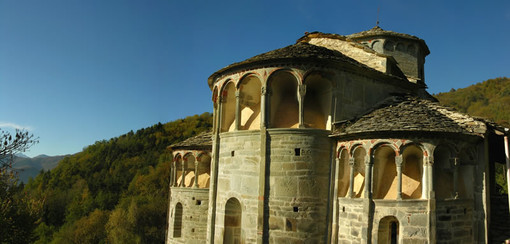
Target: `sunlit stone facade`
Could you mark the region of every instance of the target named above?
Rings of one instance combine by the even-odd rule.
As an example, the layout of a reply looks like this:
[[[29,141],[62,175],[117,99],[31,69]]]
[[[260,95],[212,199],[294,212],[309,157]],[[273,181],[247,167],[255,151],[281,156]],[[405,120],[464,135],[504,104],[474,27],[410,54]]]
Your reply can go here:
[[[211,132],[169,147],[174,153],[171,180],[167,243],[469,243],[488,243],[490,205],[491,173],[494,163],[501,163],[502,130],[494,124],[462,114],[441,106],[427,93],[423,73],[425,58],[429,51],[424,41],[414,36],[375,28],[348,36],[309,32],[295,44],[250,58],[217,71],[207,80],[212,93],[214,127]]]

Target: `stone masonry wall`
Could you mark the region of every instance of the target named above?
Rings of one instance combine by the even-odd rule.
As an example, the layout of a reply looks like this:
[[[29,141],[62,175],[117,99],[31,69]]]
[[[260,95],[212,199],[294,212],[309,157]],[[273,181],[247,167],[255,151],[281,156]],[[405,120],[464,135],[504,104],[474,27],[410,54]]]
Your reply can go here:
[[[436,237],[437,243],[474,243],[473,230],[473,205],[472,200],[445,200],[441,201],[439,199],[436,203]]]
[[[209,189],[171,187],[171,197],[170,202],[168,227],[167,243],[188,243],[193,244],[204,243],[206,239],[207,225],[207,215],[209,196]],[[182,204],[183,209],[182,214],[182,222],[181,237],[174,238],[175,208],[178,203]]]
[[[326,131],[311,129],[269,129],[269,143],[270,148],[269,157],[270,170],[269,176],[269,243],[324,243],[327,233],[327,206],[332,143]]]
[[[256,243],[257,239],[257,228],[259,184],[260,148],[261,142],[260,131],[239,131],[220,134],[219,162],[218,163],[218,179],[216,207],[215,243],[223,243],[225,208],[226,202],[233,197],[240,201],[242,214],[241,227],[241,239],[245,240],[245,243]]]
[[[362,227],[366,227],[367,225],[363,217],[364,213],[363,208],[363,203],[364,199],[359,199],[338,198],[338,243],[361,243],[362,237]]]
[[[380,226],[381,221],[384,217],[391,216],[395,217],[398,221],[398,227],[399,231],[398,235],[399,239],[399,243],[413,244],[424,243],[422,244],[428,243],[429,230],[428,225],[429,221],[428,200],[374,200],[374,212],[372,224],[373,224],[372,233],[372,243],[378,243],[378,230],[384,226]]]

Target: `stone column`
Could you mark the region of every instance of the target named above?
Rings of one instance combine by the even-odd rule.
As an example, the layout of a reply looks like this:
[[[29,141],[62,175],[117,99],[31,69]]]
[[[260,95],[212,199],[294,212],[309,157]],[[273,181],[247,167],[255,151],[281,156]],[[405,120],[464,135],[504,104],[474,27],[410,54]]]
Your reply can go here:
[[[395,157],[395,161],[397,173],[397,200],[402,200],[402,170],[403,160],[402,155],[399,155]]]
[[[299,111],[299,128],[305,128],[304,121],[304,110],[303,112],[304,106],[304,102],[306,91],[306,85],[302,84],[298,86],[298,93]]]
[[[173,173],[172,171],[173,177],[172,186],[175,186],[173,187],[177,186],[177,161],[174,161],[173,166]]]
[[[183,158],[181,163],[182,167],[182,171],[181,182],[180,186],[183,187],[185,187],[185,178],[186,174],[185,169],[186,162],[185,158]]]
[[[349,157],[350,175],[349,181],[348,196],[349,198],[353,198],[354,197],[353,194],[354,175],[354,168],[355,162],[354,157]]]
[[[453,197],[456,199],[458,199],[458,182],[459,164],[459,159],[458,157],[454,157],[450,159],[451,163],[452,164],[454,168],[453,177]]]
[[[263,128],[267,128],[269,124],[269,121],[267,121],[267,118],[270,117],[266,115],[269,111],[269,102],[267,102],[267,98],[268,100],[270,95],[270,91],[267,87],[263,86],[261,88],[261,113],[260,111],[261,118],[260,123],[261,121],[261,129]]]
[[[365,162],[365,192],[364,197],[368,199],[372,199],[372,169],[374,160],[372,156],[370,155],[366,155],[369,157],[365,157],[369,159],[366,159]]]
[[[235,122],[234,120],[235,126],[235,131],[238,131],[240,127],[241,122],[240,119],[241,115],[240,114],[240,92],[241,91],[237,90],[235,92],[236,101],[235,114]]]
[[[198,171],[199,163],[199,158],[195,158],[195,168],[194,175],[195,173],[194,182],[194,188],[198,188],[198,177],[199,169]]]

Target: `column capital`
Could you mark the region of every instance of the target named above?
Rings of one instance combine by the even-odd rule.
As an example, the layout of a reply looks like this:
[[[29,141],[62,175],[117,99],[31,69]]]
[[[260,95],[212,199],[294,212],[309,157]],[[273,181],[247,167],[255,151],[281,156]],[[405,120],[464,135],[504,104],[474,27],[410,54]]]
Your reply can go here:
[[[240,97],[240,92],[241,91],[237,90],[235,92],[235,97],[238,98]]]
[[[354,157],[350,157],[349,160],[349,164],[350,166],[354,166],[355,162],[355,161]]]
[[[449,159],[451,164],[452,165],[456,167],[459,166],[460,162],[459,158],[457,157],[453,157]]]
[[[306,85],[304,84],[300,84],[298,88],[298,92],[300,96],[305,96],[306,92]]]
[[[395,156],[395,163],[397,167],[401,167],[403,163],[403,159],[402,155],[397,155],[399,156]]]
[[[270,95],[271,93],[271,89],[269,87],[263,86],[261,88],[261,94],[262,96],[266,95]]]

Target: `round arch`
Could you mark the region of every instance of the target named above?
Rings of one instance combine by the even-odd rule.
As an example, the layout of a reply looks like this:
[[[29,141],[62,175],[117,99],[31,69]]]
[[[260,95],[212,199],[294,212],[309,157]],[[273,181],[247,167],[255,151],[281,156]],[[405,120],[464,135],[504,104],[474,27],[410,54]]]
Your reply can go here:
[[[267,85],[271,91],[271,95],[269,97],[269,104],[267,105],[269,109],[269,125],[273,128],[297,128],[299,123],[299,104],[297,94],[299,79],[297,78],[295,73],[290,70],[284,69],[273,71],[273,73],[268,78]]]

